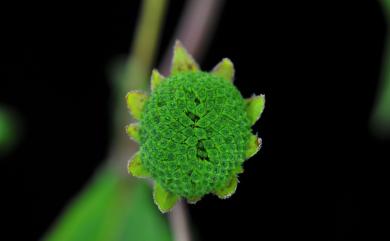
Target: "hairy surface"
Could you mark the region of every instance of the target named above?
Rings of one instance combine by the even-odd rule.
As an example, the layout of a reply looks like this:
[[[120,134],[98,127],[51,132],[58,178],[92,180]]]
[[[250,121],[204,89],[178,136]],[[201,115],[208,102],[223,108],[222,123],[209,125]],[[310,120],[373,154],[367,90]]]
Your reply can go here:
[[[251,125],[245,110],[245,102],[238,90],[231,83],[224,79],[204,72],[183,72],[175,74],[167,78],[154,90],[144,106],[140,122],[140,136],[141,160],[142,164],[154,179],[158,181],[164,189],[182,197],[192,198],[202,196],[208,193],[216,191],[227,185],[233,175],[238,173],[245,158],[245,152],[251,132]]]

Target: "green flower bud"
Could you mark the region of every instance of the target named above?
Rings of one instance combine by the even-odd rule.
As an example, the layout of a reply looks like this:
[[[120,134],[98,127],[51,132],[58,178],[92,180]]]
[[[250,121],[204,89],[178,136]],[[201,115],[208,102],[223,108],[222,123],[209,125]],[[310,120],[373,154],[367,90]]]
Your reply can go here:
[[[201,71],[196,63],[178,41],[175,47],[171,75],[165,78],[154,69],[151,79],[151,86],[152,92],[150,96],[138,91],[129,92],[127,99],[128,106],[133,116],[140,123],[132,123],[127,128],[128,135],[140,144],[140,151],[129,161],[129,171],[133,176],[144,177],[149,177],[155,180],[154,198],[157,205],[162,212],[169,211],[180,198],[186,198],[188,202],[195,203],[208,193],[212,193],[221,198],[230,197],[236,190],[238,181],[236,176],[243,172],[242,164],[247,159],[257,153],[261,145],[261,139],[251,133],[251,127],[259,118],[264,108],[264,95],[254,96],[248,99],[244,99],[232,83],[234,76],[234,68],[232,62],[228,59],[224,59],[209,73]]]

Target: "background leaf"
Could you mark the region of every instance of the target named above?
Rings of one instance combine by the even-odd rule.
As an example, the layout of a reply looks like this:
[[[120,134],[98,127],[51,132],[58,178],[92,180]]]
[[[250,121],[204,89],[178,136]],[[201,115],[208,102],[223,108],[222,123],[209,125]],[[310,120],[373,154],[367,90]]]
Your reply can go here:
[[[145,241],[143,240],[167,241],[172,240],[167,223],[154,205],[151,196],[151,190],[146,184],[139,183],[128,177],[121,177],[111,170],[107,168],[97,174],[90,184],[86,187],[79,197],[66,209],[63,215],[43,240],[48,241],[63,241],[67,240],[78,241],[94,240],[99,241]]]

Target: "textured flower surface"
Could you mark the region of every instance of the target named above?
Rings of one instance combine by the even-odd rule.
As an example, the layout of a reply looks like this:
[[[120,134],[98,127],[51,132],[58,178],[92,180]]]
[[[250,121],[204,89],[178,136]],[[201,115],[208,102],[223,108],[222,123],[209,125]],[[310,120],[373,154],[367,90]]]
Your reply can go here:
[[[242,166],[244,161],[257,153],[261,145],[261,139],[251,133],[251,126],[259,119],[264,107],[265,100],[263,95],[255,96],[245,100],[232,83],[234,76],[234,70],[232,62],[228,59],[223,59],[210,73],[201,71],[196,63],[178,41],[175,46],[170,77],[165,78],[153,69],[151,80],[151,95],[138,91],[130,91],[127,96],[127,103],[131,113],[139,122],[130,124],[127,128],[128,135],[140,144],[140,151],[129,161],[128,172],[137,177],[150,177],[155,181],[154,192],[154,201],[162,212],[168,212],[180,198],[184,198],[191,203],[195,203],[207,194],[212,193],[221,198],[228,198],[235,192],[238,182],[237,175],[243,172]]]

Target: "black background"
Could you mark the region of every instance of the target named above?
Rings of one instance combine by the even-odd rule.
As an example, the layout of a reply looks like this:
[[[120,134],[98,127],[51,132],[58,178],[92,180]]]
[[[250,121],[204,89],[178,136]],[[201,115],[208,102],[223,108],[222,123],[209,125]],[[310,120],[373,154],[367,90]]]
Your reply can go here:
[[[217,31],[202,63],[203,69],[210,69],[223,57],[232,58],[236,68],[236,85],[246,98],[254,93],[265,93],[267,101],[265,112],[254,128],[263,139],[263,147],[258,155],[246,162],[237,193],[223,202],[210,196],[190,208],[190,214],[199,240],[278,240],[282,239],[339,240],[376,240],[384,235],[387,225],[385,219],[388,209],[384,209],[386,188],[382,188],[386,180],[384,165],[389,141],[376,139],[370,134],[368,123],[380,74],[386,24],[378,1],[261,1],[256,5],[249,1],[227,1]],[[0,218],[2,222],[1,237],[13,237],[5,240],[37,240],[48,227],[65,205],[87,181],[107,154],[110,120],[109,100],[110,96],[107,67],[114,57],[128,53],[141,1],[71,2],[48,3],[31,1],[27,3],[1,4],[0,11],[1,44],[0,49],[0,101],[19,111],[24,124],[24,134],[19,147],[0,161]],[[182,1],[170,1],[157,64],[167,46],[184,5]]]

